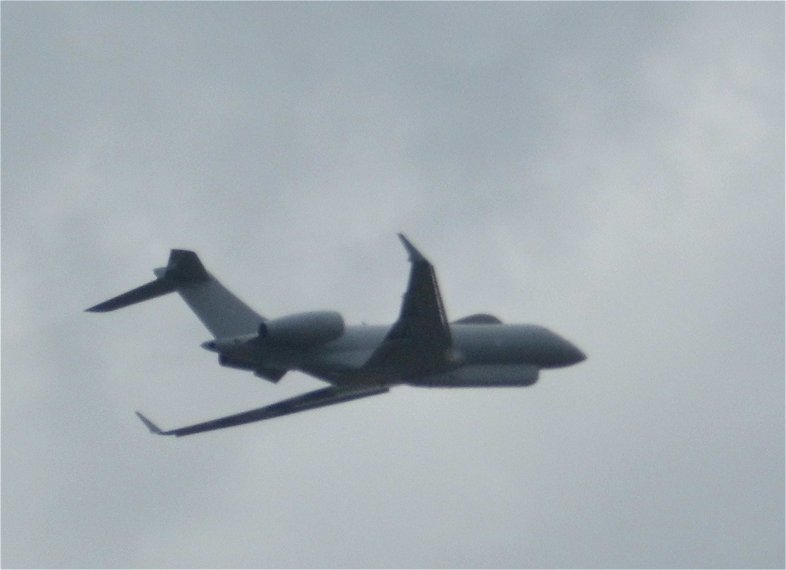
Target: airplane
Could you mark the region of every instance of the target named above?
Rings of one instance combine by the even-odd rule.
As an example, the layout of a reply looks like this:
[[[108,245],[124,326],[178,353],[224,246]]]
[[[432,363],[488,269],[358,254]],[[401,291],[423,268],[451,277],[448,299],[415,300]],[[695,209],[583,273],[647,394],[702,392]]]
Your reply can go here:
[[[527,324],[506,324],[490,314],[474,314],[449,323],[433,266],[403,234],[398,235],[408,254],[411,268],[398,319],[390,326],[363,325],[347,326],[339,313],[334,311],[313,311],[269,319],[262,317],[234,295],[206,270],[196,253],[188,250],[172,249],[166,267],[154,270],[155,280],[87,309],[90,313],[112,311],[174,292],[179,294],[214,337],[200,346],[216,353],[221,366],[250,371],[260,378],[276,383],[289,371],[298,370],[326,382],[329,386],[253,410],[175,429],[163,430],[138,411],[137,416],[153,434],[183,436],[255,422],[385,393],[392,387],[403,384],[424,387],[481,387],[530,386],[538,380],[540,370],[574,365],[586,359],[586,355],[575,345],[543,326]]]

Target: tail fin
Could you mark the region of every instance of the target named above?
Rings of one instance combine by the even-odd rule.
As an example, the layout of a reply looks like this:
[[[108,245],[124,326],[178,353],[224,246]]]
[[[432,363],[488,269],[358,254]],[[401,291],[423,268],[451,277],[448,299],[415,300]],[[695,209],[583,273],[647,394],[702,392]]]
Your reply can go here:
[[[158,279],[87,309],[92,312],[102,312],[111,311],[154,298],[175,291],[182,297],[197,316],[216,338],[236,336],[255,332],[264,319],[229,291],[205,269],[195,252],[184,250],[172,250],[167,267],[153,270]]]

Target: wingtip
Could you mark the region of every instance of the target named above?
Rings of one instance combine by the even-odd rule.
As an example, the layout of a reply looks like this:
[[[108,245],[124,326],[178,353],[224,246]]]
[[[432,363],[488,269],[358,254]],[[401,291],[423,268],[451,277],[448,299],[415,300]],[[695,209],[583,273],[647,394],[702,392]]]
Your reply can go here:
[[[148,428],[151,433],[158,435],[167,435],[162,430],[140,412],[136,411],[135,413],[144,424]]]
[[[403,233],[397,233],[398,236],[408,253],[410,261],[414,262],[419,261],[425,261],[426,259],[412,243],[408,239]]]

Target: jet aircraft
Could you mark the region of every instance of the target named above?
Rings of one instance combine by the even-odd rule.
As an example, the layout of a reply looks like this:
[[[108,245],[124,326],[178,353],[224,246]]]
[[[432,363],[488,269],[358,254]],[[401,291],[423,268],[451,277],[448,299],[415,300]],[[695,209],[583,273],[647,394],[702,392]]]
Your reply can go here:
[[[218,354],[219,365],[249,371],[270,382],[278,382],[289,370],[298,370],[326,382],[329,386],[253,410],[171,430],[162,430],[138,411],[139,418],[153,434],[182,436],[259,421],[384,393],[398,384],[429,387],[476,387],[529,386],[537,381],[541,369],[570,366],[585,360],[585,354],[572,343],[544,327],[526,324],[504,324],[491,314],[475,314],[451,322],[447,319],[433,266],[403,234],[399,235],[411,262],[409,280],[397,321],[390,326],[347,326],[340,314],[334,311],[315,311],[268,319],[261,316],[236,297],[206,270],[195,252],[175,249],[171,251],[167,267],[154,269],[155,280],[87,309],[91,312],[108,312],[173,292],[179,294],[214,337],[200,346]]]

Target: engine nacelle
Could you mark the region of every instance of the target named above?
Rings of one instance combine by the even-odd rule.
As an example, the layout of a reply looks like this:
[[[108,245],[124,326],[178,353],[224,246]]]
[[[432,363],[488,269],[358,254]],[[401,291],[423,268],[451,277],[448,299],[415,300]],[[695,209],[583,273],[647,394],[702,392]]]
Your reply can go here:
[[[261,323],[259,327],[259,339],[266,343],[299,347],[317,346],[339,338],[344,332],[345,327],[343,319],[340,314],[334,311],[315,311],[290,315]]]

